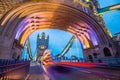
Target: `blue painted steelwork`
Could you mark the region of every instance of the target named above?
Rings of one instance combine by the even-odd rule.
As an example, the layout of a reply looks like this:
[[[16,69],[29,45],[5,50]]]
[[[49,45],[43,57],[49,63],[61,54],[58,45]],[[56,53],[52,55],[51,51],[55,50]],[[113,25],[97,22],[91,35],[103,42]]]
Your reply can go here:
[[[99,14],[109,11],[116,10],[120,10],[120,3],[110,6],[102,8],[99,8],[98,11]]]

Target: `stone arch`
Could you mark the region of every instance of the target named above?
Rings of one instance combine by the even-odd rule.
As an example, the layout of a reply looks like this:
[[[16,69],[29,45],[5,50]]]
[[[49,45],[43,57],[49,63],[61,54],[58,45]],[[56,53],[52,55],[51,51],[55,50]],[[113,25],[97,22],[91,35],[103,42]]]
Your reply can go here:
[[[109,48],[105,47],[103,50],[105,57],[113,56],[112,55],[110,51]]]
[[[17,57],[17,60],[20,60],[21,56],[19,54]]]
[[[17,55],[18,54],[14,52],[12,55],[12,59],[16,59]]]
[[[94,58],[97,58],[98,56],[98,54],[97,53],[93,53]]]
[[[26,36],[24,35],[27,35],[29,36],[31,33],[37,30],[48,28],[51,28],[64,30],[69,32],[77,36],[77,37],[82,45],[83,48],[86,49],[91,47],[93,45],[90,45],[89,41],[86,33],[89,32],[93,32],[91,33],[96,35],[88,35],[91,36],[96,36],[96,41],[97,39],[98,43],[97,45],[101,44],[105,44],[104,43],[106,40],[107,42],[108,36],[104,30],[95,19],[90,16],[84,12],[79,8],[78,8],[74,6],[78,4],[76,4],[71,2],[68,1],[70,0],[64,0],[67,2],[58,2],[62,0],[60,0],[54,1],[56,0],[51,0],[51,2],[49,1],[37,2],[39,1],[30,2],[23,4],[20,5],[16,8],[12,9],[7,13],[5,14],[1,20],[2,20],[0,23],[0,28],[2,32],[1,32],[0,36],[1,36],[7,40],[10,40],[8,47],[11,49],[14,41],[17,40],[18,45],[22,48],[24,46],[20,44],[20,41],[23,39],[24,43],[27,38],[25,39],[24,39],[22,38]],[[32,25],[32,22],[30,27],[27,23],[31,23],[29,21],[29,19],[37,18],[41,17],[42,16],[43,21],[39,23],[38,21],[38,23],[42,26],[38,27],[37,25]],[[22,31],[20,34],[18,38],[15,38],[18,31]],[[105,38],[104,42],[102,39],[102,36],[106,37]],[[22,23],[23,25],[27,25],[27,27],[23,26],[21,27]],[[41,14],[41,16],[35,15],[37,14]],[[7,52],[0,52],[3,53],[9,53]],[[29,33],[30,29],[32,32],[30,33]],[[83,46],[86,45],[87,45],[87,47]],[[27,33],[28,33],[30,34],[28,35]],[[75,5],[70,5],[73,4]],[[47,14],[49,13],[50,15]],[[42,19],[37,19],[40,20]],[[21,28],[24,27],[26,28]],[[32,29],[30,28],[31,27],[32,27]],[[4,42],[3,45],[4,47]],[[10,51],[12,50],[7,50]],[[88,45],[89,43],[89,47]],[[36,16],[33,16],[34,15]],[[47,21],[44,21],[45,20]],[[26,21],[26,24],[25,22]],[[20,28],[22,29],[19,29]],[[26,30],[28,31],[25,31]],[[99,34],[100,33],[102,34]]]
[[[88,55],[88,58],[90,62],[93,62],[93,56],[92,55]]]

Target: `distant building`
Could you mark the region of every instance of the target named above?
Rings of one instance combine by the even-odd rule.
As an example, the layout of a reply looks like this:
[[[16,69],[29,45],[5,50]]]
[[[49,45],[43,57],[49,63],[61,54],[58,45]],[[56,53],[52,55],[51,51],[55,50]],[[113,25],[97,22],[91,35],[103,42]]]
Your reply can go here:
[[[40,60],[41,56],[43,56],[44,51],[47,49],[48,49],[49,36],[47,35],[43,32],[44,33],[39,34],[41,35],[38,34],[37,39],[37,50],[36,59],[37,61]]]

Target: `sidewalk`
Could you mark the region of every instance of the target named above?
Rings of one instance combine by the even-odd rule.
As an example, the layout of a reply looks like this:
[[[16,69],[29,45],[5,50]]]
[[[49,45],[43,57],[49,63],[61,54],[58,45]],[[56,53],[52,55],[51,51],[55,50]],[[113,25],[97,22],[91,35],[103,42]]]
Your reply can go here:
[[[35,62],[31,62],[30,70],[30,74],[28,76],[26,80],[50,80],[45,78],[47,77],[43,74],[43,73],[42,69],[39,63]]]

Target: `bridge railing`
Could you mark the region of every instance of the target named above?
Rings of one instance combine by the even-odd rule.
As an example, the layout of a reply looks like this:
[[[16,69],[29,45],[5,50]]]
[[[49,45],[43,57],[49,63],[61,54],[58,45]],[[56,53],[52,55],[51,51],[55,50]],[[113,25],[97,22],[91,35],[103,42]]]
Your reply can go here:
[[[104,58],[90,59],[85,59],[81,58],[71,59],[61,58],[57,58],[53,57],[53,61],[56,62],[94,62],[92,63],[97,62],[102,63],[102,62],[106,63],[110,65],[120,65],[120,58]]]
[[[30,62],[29,61],[19,60],[21,61],[15,60],[6,60],[0,59],[0,80],[25,80],[25,78],[29,72]]]

